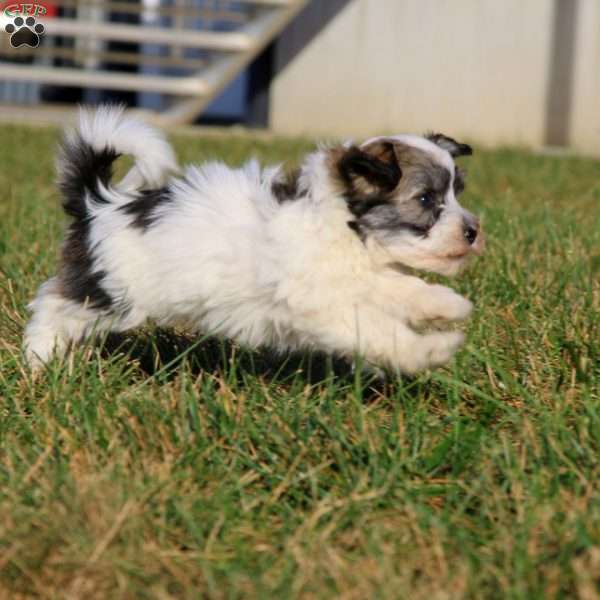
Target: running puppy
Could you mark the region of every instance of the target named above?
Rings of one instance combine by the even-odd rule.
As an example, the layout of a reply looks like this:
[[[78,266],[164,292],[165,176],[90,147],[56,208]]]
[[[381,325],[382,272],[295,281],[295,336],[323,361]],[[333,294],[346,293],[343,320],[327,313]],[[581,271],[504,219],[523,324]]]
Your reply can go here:
[[[179,177],[173,150],[158,131],[125,116],[121,108],[104,106],[94,112],[82,111],[77,131],[66,134],[58,159],[59,183],[65,211],[72,219],[63,247],[58,274],[42,284],[30,307],[33,314],[25,332],[25,352],[32,367],[39,367],[73,343],[105,331],[122,331],[142,325],[148,318],[161,325],[185,322],[194,330],[223,335],[251,347],[268,346],[280,349],[316,349],[351,358],[359,352],[372,364],[410,373],[447,363],[464,340],[459,331],[416,332],[430,321],[462,321],[470,315],[473,304],[447,287],[425,283],[412,270],[455,275],[473,254],[481,253],[484,243],[477,218],[461,207],[456,198],[465,185],[453,158],[471,153],[471,148],[443,135],[375,137],[359,145],[351,143],[320,149],[306,156],[298,170],[287,174],[279,166],[261,169],[255,160],[236,170],[216,161],[188,168]],[[111,183],[112,163],[122,154],[132,154],[136,164],[120,183]]]

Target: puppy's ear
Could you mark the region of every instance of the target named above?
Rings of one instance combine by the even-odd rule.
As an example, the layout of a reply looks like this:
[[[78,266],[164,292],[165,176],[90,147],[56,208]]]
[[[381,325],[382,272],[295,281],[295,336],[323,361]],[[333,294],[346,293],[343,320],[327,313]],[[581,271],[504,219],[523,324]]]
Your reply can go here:
[[[337,170],[348,191],[352,193],[370,195],[390,192],[396,188],[402,174],[392,143],[378,141],[361,148],[355,146],[345,148],[337,163]]]
[[[451,157],[458,157],[466,155],[470,155],[473,153],[472,149],[469,145],[458,142],[452,138],[439,133],[431,133],[425,136],[426,138],[450,153]]]

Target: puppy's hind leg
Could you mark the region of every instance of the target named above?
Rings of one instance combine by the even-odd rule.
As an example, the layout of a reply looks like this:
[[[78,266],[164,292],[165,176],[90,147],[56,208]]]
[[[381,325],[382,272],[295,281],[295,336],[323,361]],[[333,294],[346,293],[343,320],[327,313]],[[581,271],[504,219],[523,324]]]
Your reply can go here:
[[[49,361],[53,355],[63,356],[70,343],[81,341],[93,334],[101,333],[112,328],[114,320],[104,315],[99,311],[64,297],[61,292],[58,278],[51,278],[41,286],[35,298],[29,306],[32,313],[32,317],[25,330],[24,343],[25,354],[28,362],[33,369],[39,369]]]

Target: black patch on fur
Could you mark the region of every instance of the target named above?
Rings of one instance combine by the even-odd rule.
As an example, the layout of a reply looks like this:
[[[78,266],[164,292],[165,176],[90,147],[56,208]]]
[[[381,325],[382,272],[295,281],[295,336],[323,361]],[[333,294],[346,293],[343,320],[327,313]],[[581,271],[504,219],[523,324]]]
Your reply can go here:
[[[451,157],[458,157],[466,155],[472,155],[473,151],[469,145],[458,142],[452,138],[439,133],[431,133],[425,136],[426,138],[450,153]]]
[[[60,147],[59,188],[63,196],[63,210],[74,219],[68,230],[62,253],[62,259],[59,277],[61,292],[64,297],[96,309],[109,309],[112,304],[112,299],[102,287],[101,283],[106,274],[102,271],[94,271],[92,251],[89,238],[92,219],[87,210],[87,200],[97,203],[108,203],[107,199],[102,196],[99,185],[109,187],[113,172],[112,165],[119,155],[113,148],[108,147],[101,150],[95,150],[77,134],[65,140]]]
[[[113,173],[112,165],[119,155],[113,148],[107,147],[100,151],[95,150],[78,135],[74,138],[64,141],[60,148],[60,173],[59,188],[63,196],[63,208],[66,213],[76,219],[87,219],[86,198],[86,191],[90,194],[92,200],[99,203],[107,203],[106,199],[100,194],[99,183],[106,187],[110,184]]]
[[[368,219],[366,219],[366,215],[373,213],[380,207],[393,207],[389,199],[385,197],[377,197],[373,196],[361,197],[357,194],[353,194],[347,198],[347,205],[349,210],[355,218],[355,220],[349,221],[348,225],[358,236],[364,242],[367,237],[367,230],[372,228],[368,224]]]
[[[348,207],[355,219],[348,222],[348,226],[356,233],[364,243],[366,237],[365,224],[362,219],[367,214],[381,206],[391,206],[391,193],[397,186],[402,174],[401,170],[396,161],[392,145],[383,143],[379,149],[379,157],[389,156],[391,160],[387,161],[362,150],[355,146],[345,149],[336,166],[339,177],[343,185]]]
[[[298,198],[299,194],[299,184],[300,170],[296,169],[285,174],[281,180],[278,179],[273,182],[271,188],[272,193],[280,204]]]
[[[172,193],[168,186],[156,189],[148,190],[142,190],[137,198],[121,207],[123,212],[133,217],[131,224],[132,226],[145,231],[154,224],[158,217],[156,211],[158,207],[172,201]]]
[[[89,239],[89,233],[91,225],[91,219],[85,218],[76,220],[70,227],[62,251],[62,263],[60,273],[61,292],[67,298],[95,309],[109,309],[112,304],[112,299],[100,285],[105,275],[104,271],[93,271],[93,262]]]
[[[364,191],[357,183],[357,178],[362,178],[367,184],[375,189],[375,194],[388,193],[395,189],[403,173],[395,160],[388,162],[373,156],[357,147],[353,146],[346,151],[338,162],[338,171],[350,197],[358,195],[364,197]]]
[[[355,196],[348,199],[347,203],[350,211],[355,217],[360,218],[380,206],[384,206],[386,205],[391,206],[388,198],[382,197],[369,197],[363,198]]]
[[[348,227],[356,233],[360,240],[364,243],[366,239],[366,236],[363,230],[362,230],[359,222],[355,220],[352,220],[347,222]]]

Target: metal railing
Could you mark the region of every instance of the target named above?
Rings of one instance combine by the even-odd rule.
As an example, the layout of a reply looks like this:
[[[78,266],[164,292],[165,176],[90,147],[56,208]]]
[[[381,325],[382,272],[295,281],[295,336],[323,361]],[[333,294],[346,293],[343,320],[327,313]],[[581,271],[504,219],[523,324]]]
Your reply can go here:
[[[0,34],[0,82],[25,82],[57,87],[66,86],[104,90],[123,90],[164,94],[168,100],[156,119],[168,124],[192,122],[207,105],[295,16],[309,0],[176,0],[169,6],[162,5],[158,0],[139,2],[84,0],[61,0],[52,4],[62,13],[60,17],[39,18],[45,29],[38,47],[21,46],[13,49],[9,34]]]

